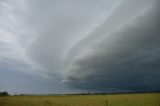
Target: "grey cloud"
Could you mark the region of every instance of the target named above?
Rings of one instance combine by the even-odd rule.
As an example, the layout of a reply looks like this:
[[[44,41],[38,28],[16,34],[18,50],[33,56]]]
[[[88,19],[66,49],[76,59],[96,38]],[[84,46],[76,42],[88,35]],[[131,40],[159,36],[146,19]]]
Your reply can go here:
[[[73,46],[81,39],[85,36],[85,32],[89,30],[87,29],[93,26],[92,24],[95,20],[100,19],[104,17],[105,12],[108,11],[108,7],[104,7],[114,2],[111,0],[103,1],[93,1],[89,0],[85,1],[56,1],[48,0],[48,1],[44,3],[44,1],[29,1],[31,11],[30,12],[28,16],[28,21],[26,21],[31,25],[35,27],[35,31],[37,31],[36,37],[35,41],[33,41],[27,50],[27,55],[34,61],[42,66],[46,69],[46,73],[53,74],[59,74],[61,77],[61,73],[63,73],[63,65],[65,57],[69,49]],[[102,15],[103,17],[99,17]]]
[[[20,9],[19,5],[21,5],[22,4],[17,0],[16,0],[13,2],[9,0],[1,0],[0,3],[0,41],[0,71],[2,71],[2,73],[6,70],[21,71],[27,73],[32,73],[33,70],[36,71],[38,70],[37,66],[34,65],[28,58],[25,54],[26,50],[23,46],[27,41],[28,43],[27,39],[23,38],[24,37],[22,33],[24,30],[22,26],[23,25],[24,25],[21,19],[22,19],[23,16],[21,16],[22,11],[17,9]],[[25,39],[23,43],[19,43],[21,38]],[[19,2],[20,4],[18,4]],[[35,73],[34,71],[33,73]]]
[[[146,6],[149,8],[141,8],[137,10],[146,10],[144,11],[134,12],[139,15],[133,14],[136,16],[127,20],[126,19],[127,23],[119,24],[122,25],[118,28],[115,28],[112,32],[107,33],[108,28],[107,24],[108,20],[100,27],[102,29],[97,29],[91,34],[89,38],[83,40],[76,46],[70,52],[68,62],[66,65],[66,72],[64,76],[65,78],[63,82],[67,85],[77,88],[89,89],[96,90],[127,90],[131,91],[136,90],[159,90],[160,84],[160,78],[158,77],[160,74],[160,46],[159,48],[160,42],[160,35],[159,37],[160,32],[159,27],[160,29],[160,22],[159,20],[160,16],[158,11],[160,10],[159,5],[159,1],[153,1]],[[92,35],[94,36],[94,33],[99,34],[93,38]],[[94,40],[89,43],[90,38]]]
[[[20,70],[33,72],[37,74],[44,74],[54,78],[61,79],[65,85],[78,89],[103,90],[154,90],[160,88],[160,80],[158,77],[160,74],[159,69],[160,71],[160,50],[159,46],[160,42],[159,31],[160,26],[159,17],[160,19],[159,10],[159,0],[134,0],[130,1],[126,0],[69,0],[44,0],[14,0],[14,2],[7,0],[2,2],[0,0],[0,38],[0,66],[13,68]]]

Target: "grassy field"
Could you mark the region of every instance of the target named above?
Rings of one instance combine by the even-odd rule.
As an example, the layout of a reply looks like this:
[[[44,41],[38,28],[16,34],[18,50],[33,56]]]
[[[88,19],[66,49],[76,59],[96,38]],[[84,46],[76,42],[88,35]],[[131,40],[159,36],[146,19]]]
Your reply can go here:
[[[0,106],[160,106],[160,93],[152,93],[150,94],[126,94],[102,95],[81,95],[63,96],[16,96],[4,97],[0,97]]]

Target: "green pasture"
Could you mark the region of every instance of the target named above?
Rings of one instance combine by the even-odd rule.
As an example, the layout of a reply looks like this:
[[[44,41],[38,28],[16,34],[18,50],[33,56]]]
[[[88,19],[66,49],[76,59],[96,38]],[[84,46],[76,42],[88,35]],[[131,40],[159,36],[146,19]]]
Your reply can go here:
[[[145,94],[117,94],[99,95],[68,95],[50,96],[16,96],[0,97],[0,106],[160,106],[160,93],[150,93]]]

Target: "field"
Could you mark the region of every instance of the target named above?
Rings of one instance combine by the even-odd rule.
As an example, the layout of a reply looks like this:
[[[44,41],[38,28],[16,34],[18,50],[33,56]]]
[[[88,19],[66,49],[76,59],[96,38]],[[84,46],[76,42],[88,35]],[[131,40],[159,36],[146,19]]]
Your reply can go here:
[[[99,95],[73,95],[49,96],[14,96],[4,97],[0,97],[0,106],[160,106],[160,93],[151,93],[149,94],[117,94]]]

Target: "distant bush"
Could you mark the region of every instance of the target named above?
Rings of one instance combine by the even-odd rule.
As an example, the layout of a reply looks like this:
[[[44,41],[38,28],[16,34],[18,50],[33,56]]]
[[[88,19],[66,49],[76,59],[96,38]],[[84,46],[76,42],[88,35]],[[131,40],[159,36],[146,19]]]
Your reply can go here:
[[[4,91],[5,92],[0,92],[0,96],[9,96],[8,92]]]

